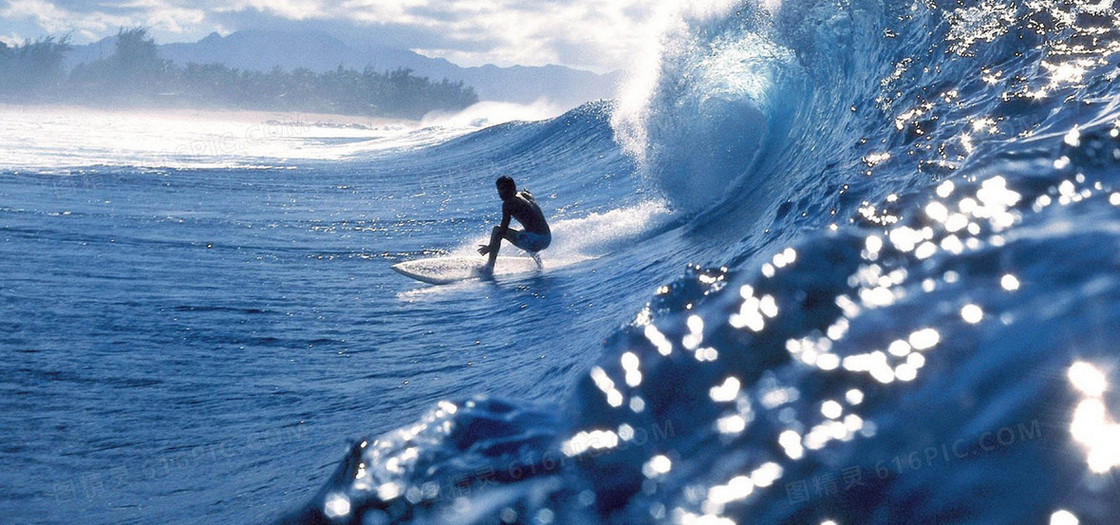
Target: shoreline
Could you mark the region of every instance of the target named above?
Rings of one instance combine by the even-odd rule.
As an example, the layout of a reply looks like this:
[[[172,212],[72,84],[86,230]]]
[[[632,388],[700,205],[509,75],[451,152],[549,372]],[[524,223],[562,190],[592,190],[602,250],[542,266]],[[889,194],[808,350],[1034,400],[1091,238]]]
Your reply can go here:
[[[240,109],[182,108],[105,108],[66,104],[22,104],[0,103],[0,113],[14,112],[35,113],[63,113],[71,115],[77,113],[85,113],[93,115],[144,116],[182,120],[238,122],[248,124],[263,124],[272,123],[284,125],[297,124],[310,127],[341,128],[371,130],[417,128],[422,125],[422,120],[323,113]]]

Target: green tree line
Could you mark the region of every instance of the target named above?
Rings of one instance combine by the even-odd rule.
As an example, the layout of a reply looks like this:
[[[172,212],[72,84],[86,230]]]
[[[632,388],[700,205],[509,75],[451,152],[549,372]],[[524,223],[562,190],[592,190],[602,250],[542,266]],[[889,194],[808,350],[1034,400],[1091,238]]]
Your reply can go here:
[[[66,72],[63,62],[71,47],[67,38],[56,39],[49,37],[15,46],[0,45],[0,100],[21,103],[63,103],[115,107],[183,107],[226,108],[333,113],[404,118],[418,118],[433,110],[459,110],[479,101],[476,92],[462,82],[436,81],[415,75],[408,68],[379,72],[367,67],[362,71],[342,68],[320,73],[301,68],[289,71],[277,67],[269,71],[244,71],[217,64],[188,64],[180,66],[160,57],[155,43],[143,28],[119,30],[114,54],[107,58],[78,65]]]

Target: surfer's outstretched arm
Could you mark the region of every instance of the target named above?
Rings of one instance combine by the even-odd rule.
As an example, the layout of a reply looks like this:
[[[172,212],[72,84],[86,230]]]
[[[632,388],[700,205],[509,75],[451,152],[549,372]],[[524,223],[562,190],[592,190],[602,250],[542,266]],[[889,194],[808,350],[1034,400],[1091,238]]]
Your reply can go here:
[[[500,249],[501,240],[508,237],[510,233],[509,225],[511,220],[511,215],[507,211],[503,210],[503,218],[501,224],[493,229],[489,244],[481,246],[478,251],[482,255],[490,255],[486,266],[493,268]]]

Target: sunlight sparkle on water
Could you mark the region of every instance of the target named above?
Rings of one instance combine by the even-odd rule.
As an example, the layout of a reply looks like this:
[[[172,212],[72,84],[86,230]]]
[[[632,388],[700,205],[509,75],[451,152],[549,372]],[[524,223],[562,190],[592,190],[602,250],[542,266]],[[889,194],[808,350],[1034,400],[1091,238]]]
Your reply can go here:
[[[685,335],[682,340],[682,346],[689,350],[695,350],[703,341],[703,330],[704,326],[703,319],[699,316],[693,315],[688,318],[687,323],[689,330],[689,334]]]
[[[593,430],[589,432],[583,431],[576,434],[562,445],[563,452],[569,457],[578,455],[588,450],[596,450],[609,449],[617,447],[619,443],[619,435],[613,431],[607,430]]]
[[[718,431],[722,434],[737,434],[745,430],[747,422],[745,418],[737,414],[734,414],[718,419],[716,425]]]
[[[1051,514],[1049,522],[1050,525],[1079,525],[1079,520],[1075,515],[1068,511],[1063,509],[1055,512]]]
[[[642,380],[642,373],[638,370],[640,361],[636,354],[632,352],[625,352],[621,358],[621,363],[625,373],[625,380],[628,386],[632,387],[636,387],[640,385]]]
[[[1085,448],[1087,453],[1086,462],[1091,471],[1098,474],[1103,474],[1120,465],[1120,424],[1111,419],[1105,404],[1101,397],[1107,389],[1107,378],[1103,372],[1093,365],[1086,362],[1077,362],[1070,366],[1067,375],[1072,386],[1084,395],[1074,410],[1070,430],[1072,437]]]
[[[608,403],[613,407],[621,406],[623,399],[622,393],[616,389],[613,381],[601,367],[593,367],[590,374],[593,381],[596,385],[607,397]]]
[[[961,309],[960,313],[962,318],[966,323],[973,324],[979,323],[983,318],[983,310],[978,305],[972,304],[967,304]]]
[[[619,426],[617,434],[621,440],[626,441],[633,439],[635,432],[632,426],[628,424],[624,423]]]
[[[644,411],[645,407],[644,400],[640,397],[636,396],[631,398],[629,405],[631,410],[636,413],[640,413]]]
[[[934,328],[927,328],[911,333],[908,340],[911,347],[917,350],[924,350],[934,347],[940,340],[940,334]]]
[[[765,327],[765,317],[774,318],[778,312],[774,298],[768,295],[759,298],[754,296],[752,287],[745,285],[739,291],[744,300],[740,308],[739,312],[731,314],[729,318],[729,324],[735,328],[748,328],[755,332],[761,332]]]
[[[900,364],[894,370],[894,374],[897,379],[904,382],[911,381],[917,377],[917,371],[914,367],[907,363]]]
[[[646,477],[651,478],[668,473],[672,467],[672,463],[670,459],[663,455],[657,455],[650,459],[642,468],[643,473]]]
[[[905,357],[911,353],[911,345],[907,341],[901,340],[896,340],[889,345],[888,352],[893,355],[900,357]]]
[[[1001,279],[1001,287],[1005,290],[1010,291],[1014,291],[1019,289],[1020,283],[1018,279],[1014,275],[1010,274],[1005,274]]]
[[[1050,74],[1050,80],[1051,88],[1063,83],[1072,84],[1080,83],[1083,79],[1087,69],[1075,61],[1070,61],[1058,64],[1054,64],[1044,61],[1040,63]]]
[[[644,335],[655,347],[662,355],[668,356],[672,351],[673,346],[666,336],[659,331],[653,324],[645,326],[644,331]]]
[[[783,448],[787,456],[794,460],[800,459],[804,454],[804,449],[802,445],[802,438],[795,430],[784,430],[779,436],[778,442]]]
[[[907,364],[915,369],[919,369],[923,367],[925,363],[925,358],[922,354],[918,353],[912,353],[906,356],[906,364]]]
[[[749,477],[740,475],[733,478],[725,485],[716,485],[710,488],[707,496],[708,502],[714,504],[718,508],[706,509],[716,514],[722,512],[722,506],[727,503],[738,500],[746,499],[754,490],[754,484]]]
[[[1074,363],[1069,369],[1067,374],[1071,384],[1085,395],[1091,397],[1101,397],[1107,388],[1107,379],[1104,373],[1092,365],[1086,362],[1080,361]]]
[[[722,385],[710,388],[710,396],[714,402],[726,402],[734,400],[738,394],[741,386],[740,382],[737,378],[732,376],[727,378]]]
[[[783,469],[779,464],[772,462],[767,462],[752,472],[750,478],[754,484],[759,487],[768,487],[775,481],[781,478],[783,474]]]
[[[838,368],[841,362],[838,355],[830,353],[826,353],[816,356],[815,365],[822,370],[826,371],[830,371]]]
[[[345,495],[336,493],[331,495],[326,501],[324,508],[324,512],[328,518],[336,518],[345,516],[349,514],[351,509],[350,500]]]

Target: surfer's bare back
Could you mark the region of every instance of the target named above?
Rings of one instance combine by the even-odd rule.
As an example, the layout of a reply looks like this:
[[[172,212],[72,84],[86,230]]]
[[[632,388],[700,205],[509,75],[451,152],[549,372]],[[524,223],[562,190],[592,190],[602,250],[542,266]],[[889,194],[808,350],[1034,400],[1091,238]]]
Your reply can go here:
[[[519,248],[528,252],[536,259],[538,252],[548,247],[551,241],[551,233],[544,215],[532,194],[527,190],[517,191],[516,184],[511,177],[503,175],[496,180],[497,191],[503,203],[502,209],[503,213],[501,224],[493,228],[489,245],[480,245],[478,252],[482,255],[489,255],[488,261],[481,271],[485,273],[492,273],[500,248],[501,240],[505,239]],[[524,227],[523,231],[510,228],[510,218],[515,218]]]

